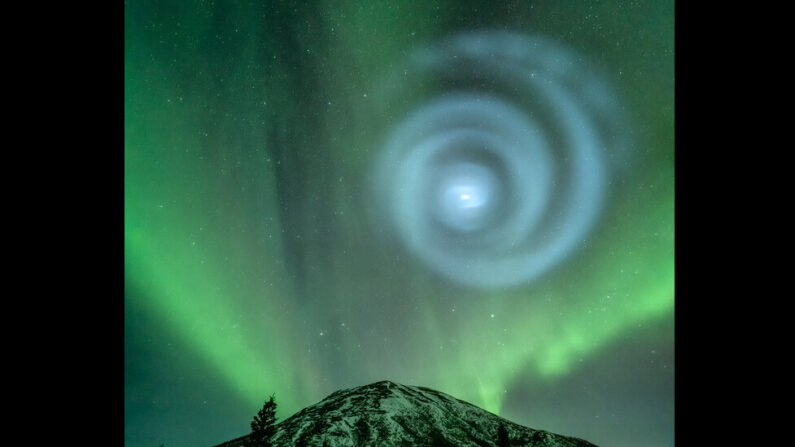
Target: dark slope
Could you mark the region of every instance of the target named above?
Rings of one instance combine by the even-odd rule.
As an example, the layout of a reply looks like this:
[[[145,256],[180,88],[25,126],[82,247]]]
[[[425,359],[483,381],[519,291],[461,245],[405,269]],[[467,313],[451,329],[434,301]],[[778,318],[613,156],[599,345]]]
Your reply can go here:
[[[512,446],[565,447],[594,447],[591,443],[575,438],[563,436],[518,425],[473,405],[437,391],[422,387],[401,385],[386,380],[368,385],[335,392],[317,404],[306,408],[277,425],[277,434],[272,438],[273,446],[326,446],[330,447],[347,446],[466,446],[491,447],[498,446],[498,432],[500,425],[504,425]],[[232,443],[223,444],[232,447]]]

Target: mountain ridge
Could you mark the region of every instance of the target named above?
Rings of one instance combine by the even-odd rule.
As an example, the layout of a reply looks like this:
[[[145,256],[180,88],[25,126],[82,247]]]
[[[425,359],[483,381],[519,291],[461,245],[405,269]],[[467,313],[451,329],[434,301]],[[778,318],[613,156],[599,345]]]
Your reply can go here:
[[[294,446],[299,447],[400,446],[454,446],[499,447],[503,445],[534,447],[597,447],[588,441],[522,426],[476,406],[436,390],[420,386],[404,385],[387,380],[383,380],[366,385],[335,391],[316,404],[305,408],[276,424],[276,434],[270,439],[274,447]],[[235,447],[244,445],[246,435],[215,447]],[[499,427],[504,426],[510,444],[499,440]]]

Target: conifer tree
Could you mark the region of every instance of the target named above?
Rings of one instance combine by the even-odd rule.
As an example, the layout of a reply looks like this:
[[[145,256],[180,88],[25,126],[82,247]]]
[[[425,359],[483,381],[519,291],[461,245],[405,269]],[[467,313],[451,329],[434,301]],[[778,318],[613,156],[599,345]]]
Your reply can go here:
[[[510,441],[508,433],[504,425],[500,424],[498,430],[498,434],[497,447],[510,447]]]
[[[246,447],[271,447],[270,439],[275,433],[275,423],[276,419],[275,415],[277,405],[274,400],[274,396],[272,395],[255,417],[251,423],[251,427],[252,431],[246,443]]]

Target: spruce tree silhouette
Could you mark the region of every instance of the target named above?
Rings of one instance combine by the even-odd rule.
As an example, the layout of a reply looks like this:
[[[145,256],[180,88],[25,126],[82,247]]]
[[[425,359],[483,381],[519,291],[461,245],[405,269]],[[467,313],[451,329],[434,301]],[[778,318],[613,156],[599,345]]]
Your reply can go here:
[[[270,439],[275,433],[275,423],[276,419],[275,415],[277,405],[274,400],[274,396],[272,395],[255,417],[251,423],[251,427],[252,431],[246,443],[246,447],[272,447]]]
[[[501,423],[498,429],[498,434],[497,447],[510,447],[510,441],[508,433],[504,425]]]

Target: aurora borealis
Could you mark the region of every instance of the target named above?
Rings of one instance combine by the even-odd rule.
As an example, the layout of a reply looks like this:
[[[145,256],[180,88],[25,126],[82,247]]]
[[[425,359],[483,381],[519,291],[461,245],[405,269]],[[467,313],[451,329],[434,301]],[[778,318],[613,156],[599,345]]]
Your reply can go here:
[[[280,420],[336,390],[385,379],[437,389],[528,426],[616,446],[673,444],[674,190],[673,2],[511,2],[498,6],[483,2],[220,2],[219,1],[126,2],[125,19],[125,446],[211,446],[246,433],[251,418],[269,394],[276,393]],[[390,233],[379,197],[390,205],[393,196],[373,194],[372,174],[390,132],[441,87],[411,71],[403,62],[413,54],[457,34],[480,29],[504,29],[520,35],[541,35],[568,47],[609,81],[621,105],[631,146],[607,182],[599,214],[572,251],[531,280],[504,287],[477,287],[431,268]]]

